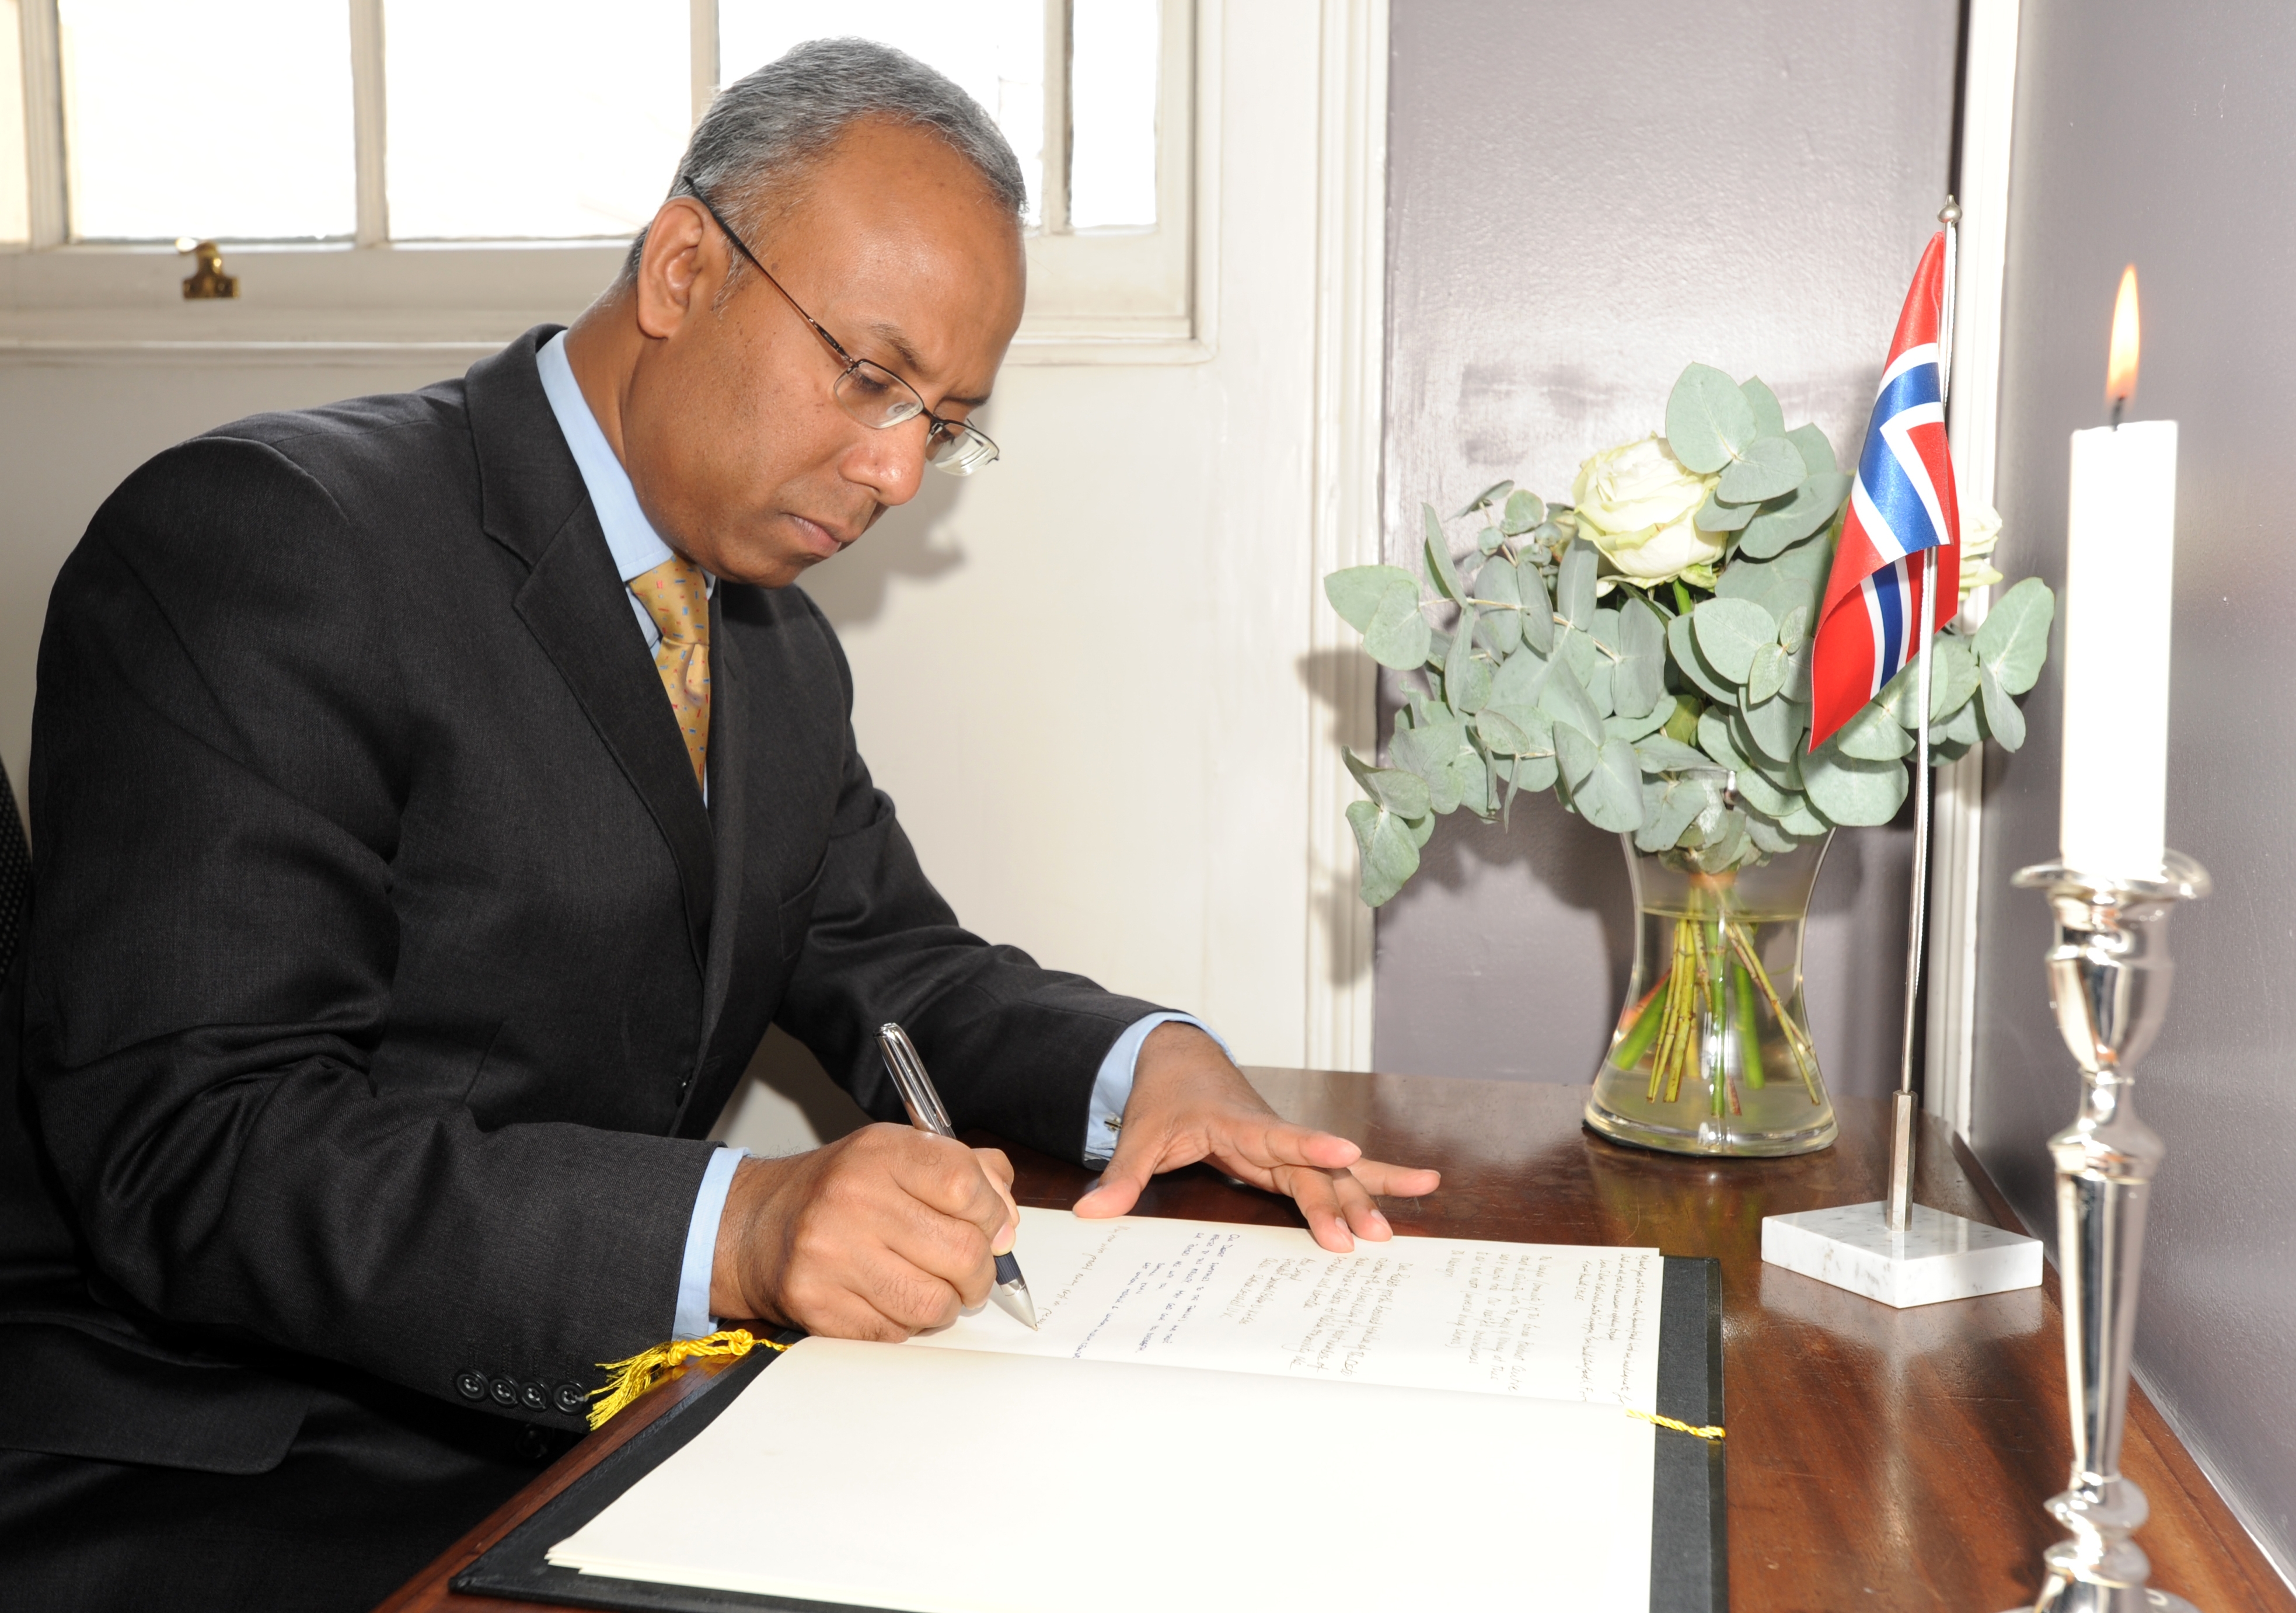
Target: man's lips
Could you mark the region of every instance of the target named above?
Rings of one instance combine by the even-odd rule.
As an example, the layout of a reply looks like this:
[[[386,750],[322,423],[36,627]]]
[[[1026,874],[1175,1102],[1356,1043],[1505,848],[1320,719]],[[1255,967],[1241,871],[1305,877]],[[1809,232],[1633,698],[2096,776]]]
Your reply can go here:
[[[848,535],[842,528],[791,513],[789,518],[806,547],[823,558],[832,556],[854,540],[858,532]]]

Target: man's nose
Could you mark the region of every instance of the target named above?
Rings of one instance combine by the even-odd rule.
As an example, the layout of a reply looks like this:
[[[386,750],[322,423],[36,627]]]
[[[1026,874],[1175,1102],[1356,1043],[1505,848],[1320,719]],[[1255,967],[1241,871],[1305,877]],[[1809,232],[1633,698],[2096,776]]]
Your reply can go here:
[[[925,466],[924,448],[929,424],[922,417],[881,430],[863,427],[861,440],[849,456],[844,470],[849,480],[870,489],[881,505],[890,507],[906,504],[918,493]]]

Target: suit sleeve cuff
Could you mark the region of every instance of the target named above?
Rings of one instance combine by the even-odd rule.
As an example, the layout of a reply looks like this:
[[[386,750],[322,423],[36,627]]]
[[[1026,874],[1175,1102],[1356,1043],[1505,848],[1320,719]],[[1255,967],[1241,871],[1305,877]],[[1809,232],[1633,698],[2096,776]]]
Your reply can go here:
[[[1217,1032],[1190,1015],[1163,1010],[1145,1016],[1128,1027],[1105,1055],[1096,1075],[1090,1105],[1083,1154],[1087,1164],[1104,1164],[1112,1156],[1117,1141],[1120,1122],[1135,1078],[1137,1056],[1149,1034],[1163,1023],[1176,1022],[1194,1026],[1211,1037],[1232,1059],[1233,1051]]]
[[[717,1320],[709,1314],[709,1304],[716,1245],[726,1200],[739,1161],[748,1156],[747,1149],[726,1145],[713,1153],[698,1189],[687,1232],[670,1337],[674,1338],[699,1338],[717,1330]]]

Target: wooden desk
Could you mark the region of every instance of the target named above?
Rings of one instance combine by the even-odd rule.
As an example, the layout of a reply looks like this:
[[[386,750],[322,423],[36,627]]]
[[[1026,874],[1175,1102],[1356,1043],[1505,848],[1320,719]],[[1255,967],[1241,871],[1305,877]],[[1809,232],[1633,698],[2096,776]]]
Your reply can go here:
[[[1885,1183],[1886,1106],[1872,1099],[1841,1102],[1841,1140],[1825,1153],[1781,1162],[1705,1162],[1624,1148],[1580,1129],[1584,1088],[1255,1068],[1250,1078],[1285,1115],[1358,1139],[1374,1157],[1443,1168],[1444,1188],[1424,1201],[1386,1204],[1398,1232],[1564,1243],[1654,1245],[1669,1255],[1716,1256],[1723,1268],[1731,1598],[1737,1610],[1955,1609],[1995,1613],[2034,1596],[2040,1549],[2059,1534],[2039,1504],[2064,1484],[2070,1452],[2057,1286],[1899,1312],[1759,1263],[1759,1222],[1766,1214],[1880,1198]],[[2138,1537],[2153,1560],[2153,1584],[2187,1596],[2206,1613],[2296,1612],[2293,1597],[2139,1390],[2133,1389],[2124,1469],[2151,1499],[2152,1520]],[[517,1604],[449,1595],[446,1582],[528,1513],[714,1370],[703,1366],[657,1391],[575,1450],[385,1604],[390,1612],[498,1613]],[[1925,1117],[1916,1201],[1999,1225],[2018,1223],[1979,1165]],[[1201,1167],[1158,1180],[1140,1206],[1142,1214],[1297,1225],[1288,1205],[1238,1188]],[[1021,1202],[1065,1208],[1090,1179],[1081,1170],[1016,1149]]]

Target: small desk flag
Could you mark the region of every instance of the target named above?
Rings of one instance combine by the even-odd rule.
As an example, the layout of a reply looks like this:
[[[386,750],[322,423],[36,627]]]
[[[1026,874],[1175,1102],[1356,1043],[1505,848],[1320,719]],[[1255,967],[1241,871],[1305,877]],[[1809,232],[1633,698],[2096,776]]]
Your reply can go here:
[[[1959,600],[1959,523],[1954,473],[1945,428],[1938,334],[1945,269],[1945,235],[1934,235],[1921,260],[1904,305],[1869,423],[1824,600],[1812,654],[1811,749],[1818,747],[1881,690],[1921,648],[1913,627],[1923,619],[1922,552],[1937,548],[1937,598],[1927,614],[1932,633],[1952,619]]]

